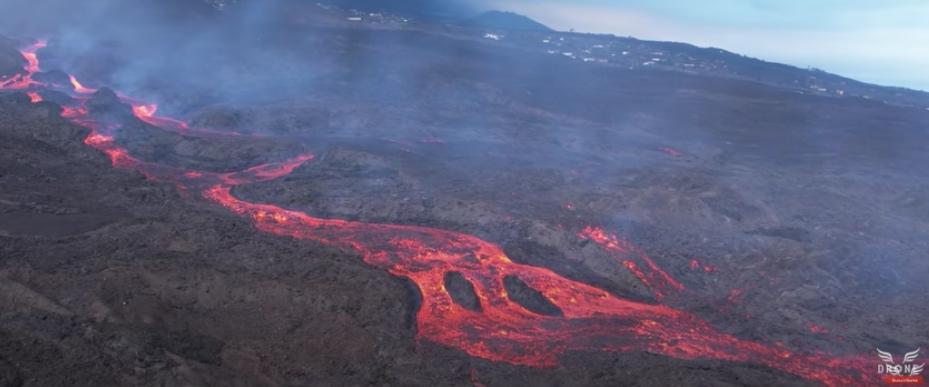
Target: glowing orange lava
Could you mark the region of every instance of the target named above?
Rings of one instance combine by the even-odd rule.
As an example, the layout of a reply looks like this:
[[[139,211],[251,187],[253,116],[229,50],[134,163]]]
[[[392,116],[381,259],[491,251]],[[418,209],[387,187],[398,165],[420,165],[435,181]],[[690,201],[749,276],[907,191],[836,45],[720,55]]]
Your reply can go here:
[[[157,104],[140,104],[138,105],[133,105],[132,108],[134,115],[141,120],[148,119],[152,117],[157,111]]]
[[[114,167],[141,171],[149,179],[173,183],[186,192],[191,192],[248,220],[261,232],[357,251],[366,263],[413,282],[421,294],[422,303],[416,313],[416,333],[419,338],[458,349],[474,357],[511,364],[535,367],[554,367],[565,353],[572,351],[644,351],[680,359],[712,359],[760,364],[832,386],[858,385],[874,382],[870,357],[839,358],[818,354],[799,354],[780,347],[743,340],[720,331],[694,315],[664,305],[630,301],[593,286],[562,277],[549,269],[515,263],[496,245],[467,234],[424,227],[317,218],[303,212],[242,200],[233,195],[233,187],[281,178],[314,158],[310,154],[237,172],[224,173],[184,170],[136,159],[114,141],[110,128],[103,127],[82,107],[63,107],[62,117],[91,130],[84,143],[108,156]],[[599,228],[587,227],[577,235],[598,245],[628,269],[660,299],[671,292],[685,291],[684,286],[658,267],[641,249]],[[503,281],[508,277],[520,278],[561,311],[561,315],[541,315],[527,309],[509,298]],[[480,306],[478,311],[465,308],[453,301],[444,284],[445,276],[455,271],[471,283]],[[188,127],[185,122],[156,116],[157,105],[136,103],[122,96],[137,118],[155,126],[166,124],[169,131]],[[39,68],[37,59],[29,64],[26,80]],[[4,84],[4,89],[17,90]]]
[[[21,55],[25,58],[27,63],[24,69],[25,74],[16,74],[9,79],[0,82],[0,89],[5,90],[21,90],[40,85],[32,79],[33,74],[39,72],[39,61],[37,55],[37,51],[47,46],[46,40],[40,40],[21,50]]]
[[[684,286],[665,272],[643,251],[627,241],[618,239],[615,235],[606,233],[603,229],[588,226],[577,234],[580,238],[590,240],[597,244],[606,251],[612,253],[617,260],[639,279],[645,286],[649,288],[657,299],[661,300],[670,292],[684,291]],[[637,261],[644,264],[644,270],[638,265]]]
[[[88,88],[84,86],[78,81],[74,75],[69,75],[70,82],[73,88],[74,92],[81,94],[91,94],[97,91],[96,89]]]
[[[145,104],[130,102],[133,113],[138,119],[151,125],[165,128],[169,128],[174,131],[187,131],[189,128],[187,123],[179,120],[154,115],[158,109],[158,104]]]
[[[62,106],[62,110],[61,114],[63,118],[74,119],[82,118],[86,116],[87,112],[86,108],[82,107],[76,107]]]
[[[235,137],[244,136],[240,133],[227,131],[220,131],[204,128],[191,128],[187,122],[178,119],[157,115],[158,105],[153,103],[147,103],[139,102],[130,98],[121,96],[123,103],[130,105],[134,116],[141,121],[160,128],[166,130],[182,134],[206,137]],[[261,137],[258,135],[253,135],[253,137]]]

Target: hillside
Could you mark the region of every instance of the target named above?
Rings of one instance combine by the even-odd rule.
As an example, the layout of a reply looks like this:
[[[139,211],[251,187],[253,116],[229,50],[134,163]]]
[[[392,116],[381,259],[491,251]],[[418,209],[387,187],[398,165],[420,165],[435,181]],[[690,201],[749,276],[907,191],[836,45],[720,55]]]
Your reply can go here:
[[[551,31],[550,28],[525,16],[510,12],[492,11],[488,11],[474,17],[465,20],[461,23],[464,27],[497,30],[543,31],[541,32]]]
[[[295,0],[198,3],[120,0],[89,2],[24,0],[0,17],[0,82],[0,386],[17,386],[623,386],[729,385],[754,387],[878,385],[876,347],[898,355],[929,346],[928,305],[913,296],[929,293],[929,187],[929,110],[925,93],[866,84],[820,71],[771,63],[712,48],[612,36],[459,24],[445,19]],[[507,15],[505,26],[527,22]]]

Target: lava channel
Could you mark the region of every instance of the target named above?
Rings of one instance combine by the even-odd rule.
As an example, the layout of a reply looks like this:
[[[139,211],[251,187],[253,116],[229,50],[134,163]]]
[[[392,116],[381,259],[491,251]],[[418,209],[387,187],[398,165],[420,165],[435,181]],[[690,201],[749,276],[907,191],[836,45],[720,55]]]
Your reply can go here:
[[[63,109],[62,117],[91,131],[83,143],[107,155],[115,168],[137,170],[151,180],[170,182],[186,192],[193,192],[236,215],[249,219],[258,231],[357,251],[366,263],[414,282],[423,300],[416,314],[416,333],[419,338],[460,350],[477,358],[530,367],[553,367],[569,351],[649,352],[683,360],[708,359],[759,364],[831,386],[859,385],[876,382],[868,358],[796,353],[783,348],[745,340],[721,332],[694,315],[660,304],[643,303],[624,299],[596,287],[564,277],[548,269],[513,262],[498,246],[467,234],[418,226],[367,223],[322,218],[270,204],[252,203],[233,196],[233,187],[281,178],[314,158],[307,154],[286,161],[258,166],[240,172],[222,173],[185,170],[136,159],[114,141],[112,130],[93,119],[85,106],[87,89],[73,77],[71,94],[79,105]],[[587,227],[578,236],[592,241],[614,256],[660,299],[670,292],[681,292],[685,287],[665,273],[642,250],[598,228]],[[519,278],[563,312],[556,316],[536,314],[510,299],[503,282],[508,277]],[[454,302],[444,284],[445,275],[456,272],[471,283],[480,307],[473,311]],[[0,85],[1,90],[20,90],[48,86],[31,82],[32,75],[40,70],[36,51],[45,45],[42,41],[21,51],[28,62],[25,73]],[[173,131],[188,129],[187,122],[156,116],[154,106],[121,97],[132,108],[138,120]]]

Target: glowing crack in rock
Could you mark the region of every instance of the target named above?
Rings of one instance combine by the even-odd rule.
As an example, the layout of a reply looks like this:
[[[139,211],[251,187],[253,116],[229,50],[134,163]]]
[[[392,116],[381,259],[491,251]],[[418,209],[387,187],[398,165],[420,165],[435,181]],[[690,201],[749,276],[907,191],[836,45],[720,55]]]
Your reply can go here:
[[[79,106],[62,107],[61,117],[90,130],[83,143],[105,154],[116,168],[137,170],[149,179],[171,183],[247,219],[262,232],[356,251],[366,263],[412,281],[420,291],[422,302],[416,313],[416,336],[486,360],[533,367],[555,367],[564,354],[571,351],[643,351],[680,359],[711,359],[759,364],[832,386],[859,385],[875,381],[869,357],[835,357],[825,354],[800,354],[780,347],[745,340],[723,333],[692,314],[663,305],[631,301],[579,281],[570,280],[546,268],[515,263],[495,244],[462,233],[417,226],[367,223],[314,217],[302,212],[236,198],[233,187],[281,178],[314,158],[309,154],[236,172],[220,173],[186,170],[136,159],[116,143],[111,130],[95,120],[85,106],[87,89],[73,78],[70,92]],[[599,228],[586,227],[577,236],[596,243],[645,284],[660,299],[671,292],[684,292],[685,287],[657,266],[641,249]],[[516,277],[534,289],[562,312],[556,316],[536,314],[511,299],[503,283],[506,277]],[[140,121],[172,131],[189,128],[186,122],[154,115],[158,107],[120,96]],[[32,75],[40,70],[36,51],[45,45],[42,41],[21,51],[28,62],[25,73],[2,84],[4,90],[27,90],[49,86],[31,82]],[[480,307],[475,311],[455,303],[444,285],[445,275],[455,272],[471,283]]]
[[[684,290],[684,286],[669,275],[663,270],[643,251],[629,242],[618,238],[614,235],[606,233],[603,229],[589,226],[578,233],[578,237],[592,241],[611,254],[649,289],[659,301],[671,292],[678,292]]]

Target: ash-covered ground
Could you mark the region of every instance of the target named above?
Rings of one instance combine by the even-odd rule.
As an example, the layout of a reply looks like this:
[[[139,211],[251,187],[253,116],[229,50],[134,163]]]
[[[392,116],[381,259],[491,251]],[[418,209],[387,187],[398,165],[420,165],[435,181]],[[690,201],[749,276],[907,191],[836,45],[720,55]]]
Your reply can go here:
[[[164,112],[204,129],[260,135],[211,138],[161,131],[127,114],[115,140],[137,158],[185,169],[229,172],[311,151],[317,158],[278,180],[234,188],[235,196],[328,218],[431,227],[473,235],[502,247],[513,261],[546,268],[628,300],[662,304],[693,314],[719,330],[743,339],[804,353],[872,357],[876,347],[897,353],[928,347],[929,199],[929,111],[914,102],[803,94],[786,87],[723,76],[587,63],[499,42],[468,29],[414,22],[402,26],[351,22],[330,8],[288,7],[286,22],[241,37],[231,33],[241,23],[196,19],[156,45],[109,35],[77,47],[78,34],[64,35],[39,52],[44,70],[74,71],[90,87],[108,87],[157,101]],[[58,116],[66,96],[45,91],[36,105],[24,93],[0,94],[0,386],[153,386],[440,385],[511,386],[816,385],[788,372],[748,362],[681,360],[644,351],[571,351],[553,368],[533,368],[488,361],[416,337],[416,315],[421,295],[414,284],[364,263],[357,252],[258,232],[251,223],[169,184],[146,180],[141,174],[112,168],[107,157],[81,143],[88,130]],[[586,226],[603,227],[640,247],[687,289],[658,301],[639,279],[599,247],[576,236]],[[560,313],[524,283],[509,283],[508,296],[538,314]],[[0,40],[0,70],[10,74],[26,64],[17,50],[25,38]],[[475,302],[468,285],[453,277],[445,284],[458,303]],[[209,23],[210,39],[191,38],[183,29],[199,30]]]

